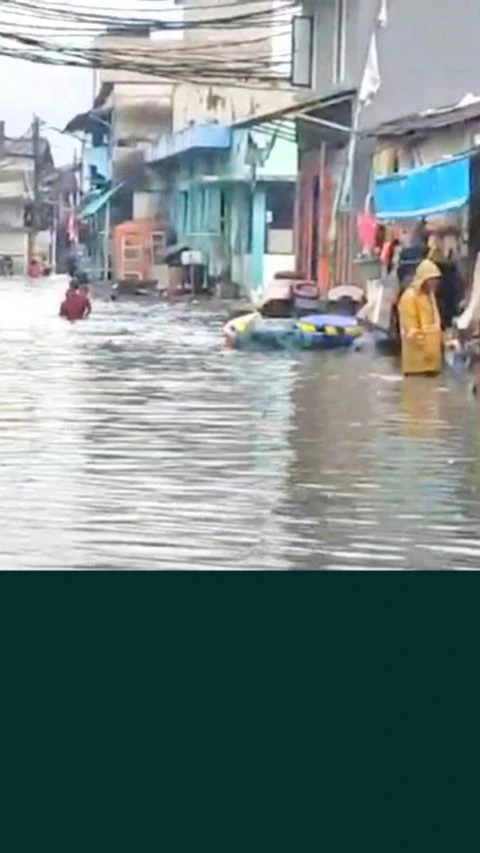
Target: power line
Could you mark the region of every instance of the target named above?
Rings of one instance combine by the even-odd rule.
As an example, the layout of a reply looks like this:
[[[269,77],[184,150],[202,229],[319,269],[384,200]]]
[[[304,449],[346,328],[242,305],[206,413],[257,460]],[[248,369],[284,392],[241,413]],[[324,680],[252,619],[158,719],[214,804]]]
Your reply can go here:
[[[70,4],[66,7],[51,2],[40,5],[32,0],[1,0],[0,6],[5,7],[5,11],[17,14],[37,12],[40,18],[55,18],[61,23],[67,20],[82,23],[92,23],[103,27],[110,25],[127,33],[130,29],[144,30],[148,28],[158,31],[179,30],[184,31],[205,28],[220,28],[224,29],[257,25],[274,21],[282,21],[291,17],[291,13],[296,4],[288,0],[280,6],[270,7],[223,16],[190,18],[184,16],[176,20],[168,16],[163,19],[157,15],[153,17],[129,17],[126,10],[122,10],[121,15],[117,16],[94,12],[88,9]],[[198,11],[205,11],[206,7],[198,6]],[[214,9],[222,9],[221,5]]]
[[[297,3],[287,0],[280,6],[265,7],[265,0],[253,0],[241,5],[241,11],[236,13],[240,4],[231,2],[206,6],[190,3],[182,8],[183,20],[169,20],[165,16],[168,10],[162,5],[160,12],[165,17],[145,18],[135,18],[125,18],[125,10],[121,10],[122,18],[107,13],[105,9],[99,14],[77,3],[66,7],[50,0],[41,6],[33,0],[0,0],[0,7],[8,14],[0,35],[0,55],[48,65],[122,70],[171,81],[220,83],[224,80],[242,88],[256,88],[276,80],[287,79],[290,68],[290,52],[271,51],[272,39],[288,37],[292,13]],[[149,29],[159,34],[177,33],[184,36],[189,30],[198,31],[221,29],[225,34],[222,40],[183,39],[181,43],[161,43],[144,38],[145,44],[108,44],[108,38],[115,40],[119,32],[134,38],[136,34]],[[32,14],[42,17],[37,27],[32,21]],[[207,9],[215,10],[215,16],[203,16]],[[198,16],[189,19],[184,13],[198,12]],[[78,43],[88,37],[89,45]]]

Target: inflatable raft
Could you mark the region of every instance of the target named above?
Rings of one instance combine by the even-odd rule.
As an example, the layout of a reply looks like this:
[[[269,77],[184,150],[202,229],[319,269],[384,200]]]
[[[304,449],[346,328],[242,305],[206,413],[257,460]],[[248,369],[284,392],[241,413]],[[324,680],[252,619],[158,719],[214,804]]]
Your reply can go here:
[[[224,337],[227,344],[237,348],[252,346],[274,349],[294,349],[327,350],[350,347],[363,331],[354,316],[324,313],[314,313],[298,318],[281,319],[264,317],[257,311],[231,320],[224,327]]]

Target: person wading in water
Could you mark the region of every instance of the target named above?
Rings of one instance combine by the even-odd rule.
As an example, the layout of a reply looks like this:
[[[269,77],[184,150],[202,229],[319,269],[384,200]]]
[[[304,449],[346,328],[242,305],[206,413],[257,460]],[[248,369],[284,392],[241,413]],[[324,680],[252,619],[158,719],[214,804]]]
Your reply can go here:
[[[421,262],[417,268],[412,284],[405,289],[399,301],[398,308],[401,342],[402,371],[404,375],[417,374],[438,374],[442,368],[442,335],[441,320],[435,295],[441,276],[441,272],[435,263],[427,259]]]
[[[90,314],[92,309],[90,300],[87,293],[80,291],[80,286],[78,282],[72,281],[66,294],[65,298],[60,307],[60,316],[72,322],[85,318]]]

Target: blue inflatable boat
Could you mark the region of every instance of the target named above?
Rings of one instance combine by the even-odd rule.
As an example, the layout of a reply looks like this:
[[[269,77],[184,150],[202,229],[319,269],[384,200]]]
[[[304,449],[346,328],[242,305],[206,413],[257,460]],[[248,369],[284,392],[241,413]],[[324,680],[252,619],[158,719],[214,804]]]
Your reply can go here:
[[[263,317],[257,311],[231,320],[224,328],[225,339],[228,344],[237,348],[250,346],[277,349],[296,349],[327,350],[350,347],[363,331],[354,316],[324,313],[314,313],[298,318],[280,319]]]

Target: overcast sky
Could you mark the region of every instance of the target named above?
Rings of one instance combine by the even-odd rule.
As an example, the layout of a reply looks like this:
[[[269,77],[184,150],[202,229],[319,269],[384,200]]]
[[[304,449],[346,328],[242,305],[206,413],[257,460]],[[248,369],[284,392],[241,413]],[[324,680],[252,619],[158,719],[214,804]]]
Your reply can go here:
[[[70,118],[78,112],[86,110],[91,106],[93,86],[93,73],[89,70],[75,68],[71,69],[39,65],[2,57],[0,61],[0,73],[3,83],[0,89],[0,118],[5,120],[6,135],[15,136],[25,133],[34,113],[50,125],[62,129]],[[55,162],[60,165],[71,160],[73,156],[74,144],[72,138],[49,130],[48,134]]]
[[[2,83],[0,90],[0,119],[5,121],[6,134],[10,137],[26,133],[35,112],[47,125],[62,129],[75,114],[88,110],[92,106],[93,92],[93,72],[89,69],[58,67],[32,63],[0,56],[0,72]],[[160,17],[180,21],[184,13],[180,6],[174,7],[174,0],[102,0],[101,11],[119,18],[126,17]],[[45,128],[41,131],[49,138],[55,163],[59,165],[72,162],[75,147],[79,150],[79,143],[65,135]],[[17,17],[15,12],[3,13],[3,24],[27,35],[35,34],[35,21],[33,17]],[[81,7],[99,11],[98,0],[63,0],[64,6]],[[75,25],[60,19],[52,27],[65,26],[71,31]],[[51,3],[61,11],[61,0],[44,0],[44,9]],[[235,14],[236,8],[227,6],[234,0],[217,0],[221,4],[228,4],[224,7]],[[286,49],[282,38],[275,49],[281,52]],[[45,25],[45,17],[37,21],[37,27]],[[178,32],[170,34],[170,38],[178,38],[182,35]],[[42,5],[42,0],[37,0],[38,6]],[[66,41],[71,44],[71,38],[66,37]],[[51,39],[43,33],[45,40]],[[216,1],[210,0],[210,6]],[[165,33],[160,38],[165,39]]]
[[[79,112],[85,111],[91,107],[93,94],[93,72],[88,69],[70,68],[49,66],[0,57],[0,76],[2,83],[0,90],[0,119],[5,121],[6,134],[11,137],[25,133],[35,113],[48,124],[62,129],[70,118]],[[141,4],[133,0],[105,0],[101,5],[101,11],[121,18],[127,9],[136,19],[145,16],[155,17],[155,13],[178,19],[178,12],[173,12],[173,0],[141,0]],[[76,143],[72,138],[53,131],[47,131],[56,165],[71,162]],[[64,0],[64,4],[85,8],[89,6],[98,11],[99,7],[98,0]],[[19,31],[25,31],[25,18],[18,20]],[[29,23],[34,25],[34,19],[30,16]],[[67,28],[71,30],[72,24],[66,23]]]

